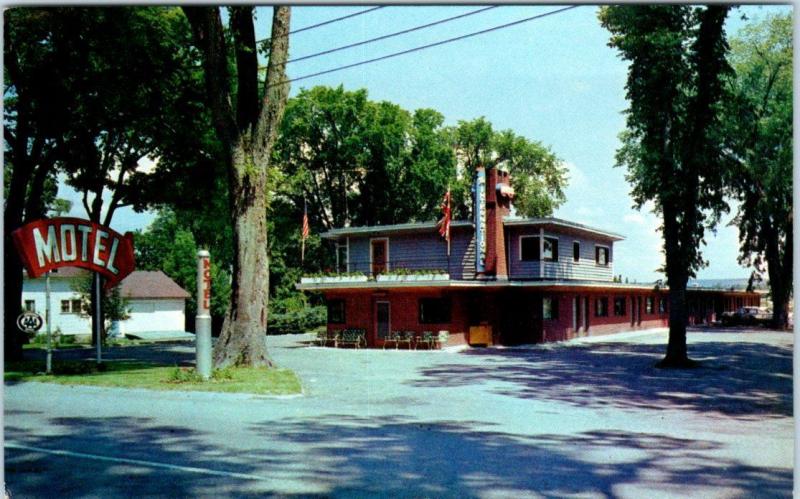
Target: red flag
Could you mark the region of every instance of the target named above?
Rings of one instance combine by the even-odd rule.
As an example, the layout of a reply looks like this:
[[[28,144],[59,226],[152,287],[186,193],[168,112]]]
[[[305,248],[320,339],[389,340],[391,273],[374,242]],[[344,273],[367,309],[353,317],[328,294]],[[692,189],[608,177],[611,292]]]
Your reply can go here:
[[[450,224],[451,218],[450,195],[450,191],[449,187],[444,197],[443,202],[441,207],[443,212],[443,216],[441,220],[437,224],[439,228],[439,234],[443,237],[449,242],[450,240]]]

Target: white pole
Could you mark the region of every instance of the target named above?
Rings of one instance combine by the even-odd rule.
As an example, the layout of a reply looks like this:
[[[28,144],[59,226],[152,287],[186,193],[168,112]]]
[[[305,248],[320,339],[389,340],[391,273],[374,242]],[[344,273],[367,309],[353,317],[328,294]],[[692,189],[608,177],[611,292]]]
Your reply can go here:
[[[93,290],[95,306],[93,321],[92,326],[96,336],[96,360],[97,364],[102,364],[102,336],[103,326],[101,322],[102,316],[102,288],[101,277],[99,273],[95,272],[93,275]]]
[[[210,253],[204,249],[197,252],[197,310],[195,326],[196,344],[196,365],[197,373],[205,380],[210,379],[212,368],[212,351],[210,306],[211,292]]]
[[[49,270],[45,275],[46,295],[45,316],[46,324],[47,344],[46,367],[46,374],[52,374],[52,351],[51,328],[51,298],[50,275]]]

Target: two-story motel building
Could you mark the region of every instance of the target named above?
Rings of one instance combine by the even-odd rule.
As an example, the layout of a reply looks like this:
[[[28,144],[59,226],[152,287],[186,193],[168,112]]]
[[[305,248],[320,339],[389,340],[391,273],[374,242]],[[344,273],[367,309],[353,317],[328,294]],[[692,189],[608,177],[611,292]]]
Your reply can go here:
[[[435,332],[448,331],[450,344],[516,344],[566,340],[577,337],[668,326],[668,293],[664,287],[613,282],[614,243],[625,239],[617,233],[555,218],[520,218],[510,216],[513,195],[507,171],[497,168],[476,171],[473,192],[474,221],[451,221],[450,254],[447,242],[438,234],[436,223],[413,223],[396,225],[336,228],[322,235],[334,243],[340,277],[303,279],[298,289],[323,292],[328,306],[328,331],[354,327],[365,330],[368,346],[382,346],[385,338],[393,331]],[[709,322],[721,313],[742,306],[760,304],[757,293],[694,289],[688,291],[689,323]]]

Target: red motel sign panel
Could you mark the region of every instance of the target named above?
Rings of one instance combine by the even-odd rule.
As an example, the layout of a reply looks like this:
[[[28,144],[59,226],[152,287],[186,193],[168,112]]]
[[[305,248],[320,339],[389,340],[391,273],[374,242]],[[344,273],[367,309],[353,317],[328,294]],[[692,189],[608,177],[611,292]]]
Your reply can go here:
[[[80,267],[102,274],[106,279],[105,288],[111,288],[117,284],[134,270],[133,234],[129,232],[123,235],[107,227],[82,219],[65,217],[39,220],[27,224],[12,232],[13,242],[29,276],[36,278],[48,271],[62,267]]]

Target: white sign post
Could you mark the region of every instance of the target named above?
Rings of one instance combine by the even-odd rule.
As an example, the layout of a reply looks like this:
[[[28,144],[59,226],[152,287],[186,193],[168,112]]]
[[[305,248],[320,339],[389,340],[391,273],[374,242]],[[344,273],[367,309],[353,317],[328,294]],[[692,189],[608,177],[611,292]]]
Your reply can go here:
[[[212,350],[210,304],[211,295],[210,254],[205,249],[197,252],[197,310],[195,326],[196,344],[196,365],[197,373],[205,380],[210,379],[212,368]]]

